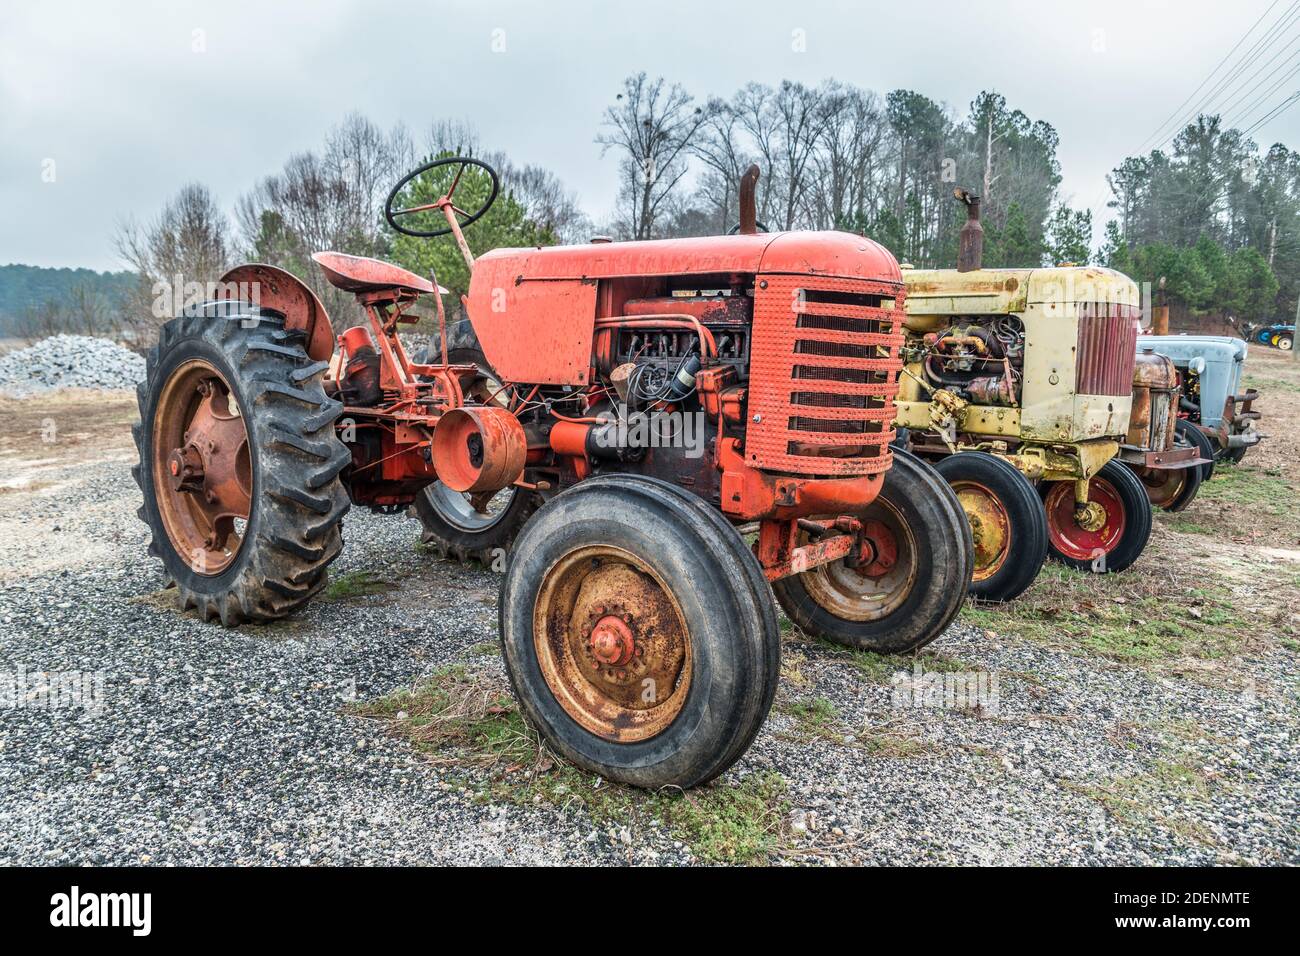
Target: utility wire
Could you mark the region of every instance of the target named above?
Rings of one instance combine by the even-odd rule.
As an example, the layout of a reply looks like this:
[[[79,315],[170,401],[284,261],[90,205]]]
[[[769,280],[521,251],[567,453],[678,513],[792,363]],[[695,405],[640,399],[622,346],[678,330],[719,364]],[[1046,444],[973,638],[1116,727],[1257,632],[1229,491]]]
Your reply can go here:
[[[1242,54],[1237,63],[1185,117],[1183,121],[1170,130],[1161,141],[1150,149],[1154,150],[1161,149],[1171,141],[1198,116],[1208,112],[1213,103],[1225,89],[1253,64],[1256,58],[1263,55],[1290,27],[1300,15],[1296,12],[1300,5],[1300,0],[1295,0],[1290,7],[1284,10],[1267,30]],[[1246,81],[1253,79],[1256,74],[1252,74]]]
[[[1249,128],[1243,132],[1243,136],[1249,136],[1273,119],[1280,115],[1300,100],[1300,90],[1298,90],[1277,106]]]
[[[1192,92],[1157,128],[1138,148],[1128,155],[1138,155],[1144,152],[1147,145],[1157,139],[1166,128],[1170,122],[1179,117],[1186,106],[1205,86],[1219,71],[1241,45],[1277,5],[1282,0],[1274,0],[1269,6]]]
[[[1246,119],[1253,114],[1270,99],[1277,90],[1288,84],[1292,77],[1300,72],[1300,62],[1278,80],[1263,94],[1254,102],[1246,112],[1242,113],[1230,124],[1224,123],[1228,128],[1239,127],[1244,125]]]

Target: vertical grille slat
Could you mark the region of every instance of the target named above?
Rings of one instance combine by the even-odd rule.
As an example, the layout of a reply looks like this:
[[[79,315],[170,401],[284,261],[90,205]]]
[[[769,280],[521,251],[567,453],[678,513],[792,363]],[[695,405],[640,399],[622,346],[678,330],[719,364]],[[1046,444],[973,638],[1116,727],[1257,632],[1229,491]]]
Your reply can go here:
[[[889,466],[898,375],[901,370],[903,287],[898,283],[802,276],[759,276],[755,297],[746,457],[751,465],[768,470],[807,475],[853,476],[883,472]]]
[[[1100,302],[1079,303],[1078,334],[1076,360],[1076,393],[1081,394],[1117,397],[1131,396],[1140,311],[1139,307]]]

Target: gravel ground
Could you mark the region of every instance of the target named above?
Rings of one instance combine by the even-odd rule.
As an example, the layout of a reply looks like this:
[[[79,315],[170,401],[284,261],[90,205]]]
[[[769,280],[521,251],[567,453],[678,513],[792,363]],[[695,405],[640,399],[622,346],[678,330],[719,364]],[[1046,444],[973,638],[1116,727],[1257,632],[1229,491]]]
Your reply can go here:
[[[469,649],[495,639],[496,575],[437,561],[416,551],[413,519],[350,514],[337,572],[364,570],[404,584],[401,590],[340,601],[317,601],[290,622],[229,632],[177,612],[145,554],[127,443],[120,434],[101,444],[91,478],[81,464],[6,451],[0,459],[0,498],[0,672],[103,672],[101,707],[48,709],[28,700],[0,712],[0,863],[160,864],[689,863],[691,851],[654,825],[597,826],[573,807],[492,805],[463,789],[456,768],[435,767],[376,723],[342,713],[347,701],[384,695],[451,661],[499,671],[499,658],[472,657]],[[788,634],[781,696],[761,736],[728,778],[774,768],[786,779],[791,810],[781,860],[819,863],[944,864],[1299,863],[1296,653],[1274,648],[1235,662],[1241,681],[1217,688],[1095,658],[1053,652],[1023,640],[958,624],[934,646],[948,658],[998,677],[996,705],[974,712],[898,706],[890,684],[870,679],[839,649]],[[830,730],[804,734],[790,702],[814,697],[829,701],[837,714]],[[1153,769],[1188,765],[1198,770],[1193,784],[1152,778]]]

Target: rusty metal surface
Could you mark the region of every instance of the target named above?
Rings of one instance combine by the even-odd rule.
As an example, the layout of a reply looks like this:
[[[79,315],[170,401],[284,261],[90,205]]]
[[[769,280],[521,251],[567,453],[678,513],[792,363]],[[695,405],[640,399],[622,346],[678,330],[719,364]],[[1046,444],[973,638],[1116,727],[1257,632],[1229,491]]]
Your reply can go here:
[[[605,739],[626,744],[651,738],[670,725],[682,709],[692,679],[693,661],[689,629],[668,584],[660,580],[646,563],[619,547],[601,545],[576,549],[557,562],[543,577],[534,608],[534,644],[541,672],[557,701],[579,725]]]
[[[989,488],[981,483],[968,480],[952,482],[952,487],[970,523],[974,547],[974,567],[973,580],[977,582],[987,580],[1003,567],[1015,544],[1008,512],[998,496]]]
[[[252,263],[238,266],[225,273],[219,281],[221,299],[229,299],[240,294],[240,288],[255,290],[256,305],[284,314],[286,330],[301,330],[307,333],[306,352],[315,361],[327,361],[333,352],[334,336],[329,316],[320,300],[305,283],[283,269],[265,264]]]
[[[522,426],[516,416],[506,409],[494,406],[453,408],[438,419],[434,429],[431,453],[433,466],[443,484],[456,491],[469,493],[501,490],[521,477],[527,453],[527,440]]]
[[[984,233],[980,218],[981,198],[958,187],[954,192],[954,196],[967,207],[967,220],[960,231],[957,267],[958,272],[969,272],[981,269]]]
[[[745,460],[749,467],[805,475],[863,475],[881,473],[889,468],[898,374],[901,368],[903,290],[899,283],[763,274],[756,283]]]
[[[252,476],[247,429],[227,382],[215,368],[200,359],[192,359],[174,370],[160,392],[153,420],[154,491],[165,530],[177,554],[183,555],[197,574],[211,575],[219,573],[232,563],[243,540],[236,521],[248,519],[251,510]]]
[[[1081,302],[1078,306],[1078,320],[1076,392],[1081,395],[1126,397],[1131,395],[1141,307],[1104,302]]]

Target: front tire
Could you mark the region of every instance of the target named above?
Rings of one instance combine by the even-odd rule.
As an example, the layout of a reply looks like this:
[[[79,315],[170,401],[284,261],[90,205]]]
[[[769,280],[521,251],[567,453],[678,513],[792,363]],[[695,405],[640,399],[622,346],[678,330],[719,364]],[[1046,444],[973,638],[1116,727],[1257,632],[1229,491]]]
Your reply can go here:
[[[696,786],[716,777],[744,753],[761,727],[773,698],[779,666],[779,627],[756,560],[736,531],[665,482],[641,476],[613,475],[583,482],[546,503],[521,532],[501,587],[500,628],[506,668],[524,714],[556,751],[578,766],[617,782],[647,788]]]
[[[1113,458],[1089,481],[1089,502],[1099,505],[1102,522],[1096,529],[1082,526],[1075,518],[1075,497],[1073,481],[1047,482],[1039,487],[1044,495],[1048,523],[1050,552],[1053,559],[1076,569],[1107,573],[1124,571],[1140,557],[1150,537],[1152,526],[1152,507],[1142,482],[1128,467]]]
[[[868,577],[839,560],[774,582],[773,591],[788,617],[805,632],[845,646],[882,653],[902,653],[916,650],[938,637],[958,614],[972,580],[973,546],[969,521],[953,491],[935,470],[910,453],[895,450],[878,499],[857,518],[878,522],[892,536],[898,560],[884,576]]]
[[[1023,593],[1034,581],[1047,557],[1048,537],[1046,517],[1042,502],[1034,487],[1020,471],[1004,460],[983,452],[964,452],[944,458],[935,466],[938,473],[949,483],[961,504],[971,525],[974,548],[974,569],[970,590],[971,595],[983,601],[1002,602],[1011,600]]]
[[[350,502],[339,475],[351,457],[333,430],[342,405],[326,397],[321,382],[329,363],[312,361],[306,353],[304,332],[285,330],[280,314],[222,303],[205,306],[201,313],[175,318],[161,328],[158,345],[148,353],[146,379],[137,389],[141,420],[132,429],[140,460],[131,470],[144,498],[138,513],[153,533],[148,552],[162,561],[168,584],[176,585],[183,609],[195,608],[203,619],[219,618],[223,626],[278,619],[302,606],[326,584],[326,568],[342,550],[341,524]]]
[[[1214,475],[1215,463],[1219,456],[1216,442],[1197,426],[1193,423],[1185,419],[1179,419],[1176,423],[1176,439],[1190,444],[1198,450],[1199,457],[1207,460],[1206,464],[1200,466],[1202,483],[1210,480]]]

